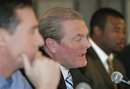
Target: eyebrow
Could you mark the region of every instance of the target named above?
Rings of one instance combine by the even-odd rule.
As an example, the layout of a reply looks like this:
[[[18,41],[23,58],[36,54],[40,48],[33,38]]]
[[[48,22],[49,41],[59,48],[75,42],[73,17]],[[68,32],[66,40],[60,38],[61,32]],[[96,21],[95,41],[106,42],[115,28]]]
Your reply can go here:
[[[82,34],[77,34],[77,36],[83,37],[85,36]],[[87,36],[88,36],[88,34],[84,35]]]
[[[77,34],[77,36],[83,37],[83,35],[81,34]]]

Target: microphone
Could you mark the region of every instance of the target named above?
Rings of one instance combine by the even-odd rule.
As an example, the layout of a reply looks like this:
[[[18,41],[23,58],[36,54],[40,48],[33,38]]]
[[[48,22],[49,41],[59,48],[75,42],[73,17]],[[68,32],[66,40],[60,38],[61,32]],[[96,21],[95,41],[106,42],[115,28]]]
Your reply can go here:
[[[85,83],[86,82],[82,82],[78,84],[75,89],[92,89],[89,84]]]
[[[123,76],[120,72],[116,71],[112,73],[111,78],[112,82],[119,84],[119,83],[123,83],[129,86],[130,88],[130,81],[127,81],[123,80]]]

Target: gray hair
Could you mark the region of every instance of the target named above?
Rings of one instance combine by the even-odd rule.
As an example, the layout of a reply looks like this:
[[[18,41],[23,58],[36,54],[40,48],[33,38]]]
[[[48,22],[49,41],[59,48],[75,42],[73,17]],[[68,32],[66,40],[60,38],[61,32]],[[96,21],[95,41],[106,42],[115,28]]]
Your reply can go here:
[[[54,8],[53,8],[47,11],[44,15],[40,20],[40,32],[42,36],[46,41],[47,38],[51,38],[55,40],[60,43],[61,40],[64,36],[65,35],[62,31],[62,26],[64,21],[69,20],[76,20],[74,19],[79,20],[83,20],[82,16],[77,12],[69,8],[60,7],[56,7]]]

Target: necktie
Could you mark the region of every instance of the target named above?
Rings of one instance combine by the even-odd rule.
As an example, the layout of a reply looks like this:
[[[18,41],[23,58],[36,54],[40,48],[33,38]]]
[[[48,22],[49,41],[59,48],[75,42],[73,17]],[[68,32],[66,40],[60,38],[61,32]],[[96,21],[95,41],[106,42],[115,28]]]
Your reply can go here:
[[[109,69],[109,74],[111,75],[114,70],[113,63],[113,55],[111,53],[108,57],[107,61]]]
[[[112,72],[114,71],[113,60],[113,54],[110,54],[108,57],[107,61],[109,69],[109,73],[111,77]],[[115,88],[113,89],[118,89],[118,87],[116,83],[114,83],[113,87]]]
[[[68,70],[68,74],[65,80],[65,81],[67,88],[68,89],[73,89],[73,86],[72,77],[69,71]]]

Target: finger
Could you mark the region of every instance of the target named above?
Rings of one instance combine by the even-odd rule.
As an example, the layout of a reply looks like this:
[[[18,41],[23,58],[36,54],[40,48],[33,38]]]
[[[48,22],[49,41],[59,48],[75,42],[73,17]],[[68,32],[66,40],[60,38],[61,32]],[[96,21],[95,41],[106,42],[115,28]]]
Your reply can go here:
[[[31,65],[29,61],[29,60],[25,54],[22,54],[23,61],[24,67],[26,73],[30,71]]]

